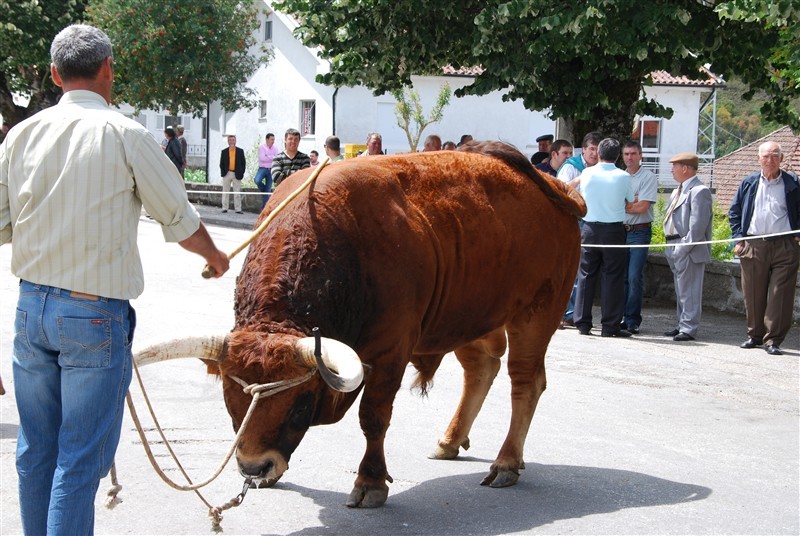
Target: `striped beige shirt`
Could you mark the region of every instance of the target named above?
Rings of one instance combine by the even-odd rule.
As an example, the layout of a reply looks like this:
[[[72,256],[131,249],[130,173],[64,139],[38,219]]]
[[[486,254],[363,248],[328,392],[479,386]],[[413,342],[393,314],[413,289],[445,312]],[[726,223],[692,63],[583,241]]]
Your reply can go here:
[[[0,245],[9,242],[13,234],[11,269],[16,276],[31,282],[117,299],[131,299],[140,295],[144,287],[144,277],[137,245],[137,231],[142,205],[161,226],[165,239],[170,242],[183,241],[199,228],[199,216],[188,200],[181,176],[150,133],[138,123],[109,108],[103,97],[92,91],[68,91],[58,103],[15,126],[0,146]]]

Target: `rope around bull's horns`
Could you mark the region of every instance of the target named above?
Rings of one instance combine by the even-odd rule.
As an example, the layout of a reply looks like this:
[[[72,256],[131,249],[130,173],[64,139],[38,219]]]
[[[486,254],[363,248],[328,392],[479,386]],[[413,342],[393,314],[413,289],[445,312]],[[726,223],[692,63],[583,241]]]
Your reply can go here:
[[[310,176],[302,185],[279,204],[259,226],[242,244],[227,255],[229,261],[244,249],[258,237],[278,214],[297,196],[314,182],[323,168],[330,163],[330,159],[327,155],[319,164]],[[215,270],[211,267],[206,265],[202,272],[202,276],[207,279],[215,276]]]

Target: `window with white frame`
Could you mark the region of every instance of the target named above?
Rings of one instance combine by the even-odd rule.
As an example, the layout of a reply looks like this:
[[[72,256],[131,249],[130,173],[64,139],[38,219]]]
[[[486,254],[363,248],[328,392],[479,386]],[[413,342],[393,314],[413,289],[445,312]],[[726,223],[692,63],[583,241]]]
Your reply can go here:
[[[258,117],[260,121],[266,121],[267,119],[267,100],[260,100],[259,103],[259,115]]]
[[[165,127],[165,120],[166,116],[162,114],[158,114],[156,117],[156,129],[160,131],[163,131]]]
[[[314,135],[315,133],[315,100],[300,100],[300,128],[301,136]]]
[[[634,130],[632,137],[640,142],[643,153],[652,152],[658,153],[660,149],[661,132],[662,120],[640,120]]]
[[[192,116],[188,115],[183,115],[181,116],[177,116],[176,121],[177,119],[177,124],[182,125],[184,129],[185,132],[190,130],[191,126],[191,124]]]

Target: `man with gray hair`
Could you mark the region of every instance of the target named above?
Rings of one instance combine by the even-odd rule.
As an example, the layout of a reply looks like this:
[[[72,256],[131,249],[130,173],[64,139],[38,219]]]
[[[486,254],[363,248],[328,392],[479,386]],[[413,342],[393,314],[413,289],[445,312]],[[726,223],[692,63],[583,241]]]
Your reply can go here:
[[[740,258],[742,291],[745,303],[748,339],[741,344],[741,348],[750,349],[764,345],[765,352],[775,356],[784,354],[780,346],[791,328],[797,272],[800,265],[800,184],[796,177],[781,169],[783,158],[781,146],[775,142],[766,142],[759,145],[758,156],[760,170],[746,177],[739,186],[729,211],[729,220],[733,238],[740,238],[733,251]]]
[[[424,152],[436,151],[440,151],[442,147],[442,143],[441,138],[437,135],[434,134],[427,136],[424,142]]]
[[[188,199],[180,175],[146,128],[109,108],[114,75],[112,45],[105,33],[88,25],[72,25],[59,32],[51,46],[51,77],[65,92],[57,105],[42,111],[17,125],[0,147],[0,245],[12,240],[11,270],[20,280],[12,363],[19,424],[16,461],[22,526],[25,534],[92,534],[94,530],[94,502],[99,483],[111,467],[120,435],[125,396],[131,379],[132,361],[131,348],[136,319],[129,301],[142,293],[144,278],[136,241],[142,206],[161,226],[165,239],[203,257],[219,278],[229,267],[227,256],[216,247]]]
[[[366,140],[367,150],[363,152],[359,155],[360,157],[374,155],[383,155],[382,144],[382,135],[376,132],[371,132],[368,136]]]

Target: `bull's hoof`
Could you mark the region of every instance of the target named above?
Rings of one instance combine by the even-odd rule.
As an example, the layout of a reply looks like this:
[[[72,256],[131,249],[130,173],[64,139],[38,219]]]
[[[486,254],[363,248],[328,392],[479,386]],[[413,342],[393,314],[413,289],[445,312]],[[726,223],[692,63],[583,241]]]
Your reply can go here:
[[[481,485],[484,486],[489,486],[493,488],[499,488],[512,486],[516,484],[519,478],[519,474],[518,471],[507,469],[499,470],[493,467],[489,474],[482,480]]]
[[[428,456],[429,459],[446,460],[451,460],[456,458],[459,453],[459,447],[446,444],[441,441],[437,441],[437,446],[433,453]],[[470,447],[469,437],[462,442],[461,446],[467,451]]]
[[[387,499],[388,495],[388,486],[383,489],[367,489],[363,487],[356,486],[351,492],[346,505],[351,508],[375,508],[383,506]]]

